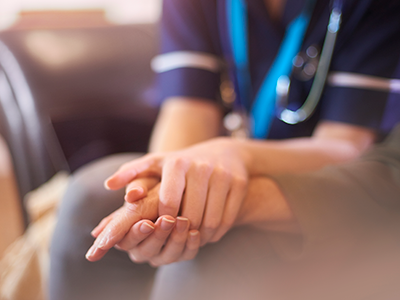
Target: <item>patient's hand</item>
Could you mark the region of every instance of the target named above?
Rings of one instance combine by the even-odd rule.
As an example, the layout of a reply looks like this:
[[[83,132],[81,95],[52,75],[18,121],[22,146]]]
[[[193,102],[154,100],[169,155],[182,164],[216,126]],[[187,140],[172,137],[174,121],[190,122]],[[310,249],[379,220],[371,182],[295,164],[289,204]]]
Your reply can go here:
[[[153,266],[159,266],[179,261],[188,260],[192,259],[197,255],[200,245],[200,235],[198,230],[189,230],[189,219],[181,217],[174,218],[170,216],[162,216],[151,226],[154,228],[144,234],[141,230],[142,223],[147,221],[140,221],[134,225],[122,241],[115,248],[126,251],[129,255],[132,261],[139,263],[147,262]]]
[[[250,159],[248,153],[244,151],[241,143],[231,139],[219,138],[201,143],[179,151],[160,153],[151,153],[122,165],[119,170],[108,179],[105,184],[107,188],[115,190],[130,184],[125,197],[126,201],[132,203],[146,193],[147,188],[137,181],[148,176],[155,176],[161,179],[159,209],[159,215],[184,216],[190,220],[190,228],[200,230],[202,244],[218,241],[233,225],[246,194],[248,179],[248,167]]]
[[[180,217],[174,218],[170,216],[164,216],[158,217],[158,200],[159,184],[152,188],[150,187],[157,183],[152,179],[143,179],[142,185],[144,182],[150,190],[145,198],[137,200],[133,203],[126,202],[122,207],[103,219],[97,227],[92,231],[92,235],[97,238],[93,245],[89,250],[86,256],[89,261],[96,261],[102,258],[107,252],[111,248],[115,246],[119,249],[128,252],[132,260],[136,262],[148,262],[154,266],[162,265],[182,260],[186,260],[194,258],[197,254],[200,243],[200,233],[196,230],[189,230],[190,223],[187,218]],[[155,223],[151,221],[157,219]],[[128,186],[127,189],[132,188]]]
[[[151,178],[144,179],[146,180],[147,186],[155,186],[148,192],[147,196],[132,203],[125,202],[123,206],[107,217],[103,219],[100,223],[91,233],[97,238],[85,257],[90,261],[96,261],[102,258],[109,249],[113,247],[122,240],[129,231],[133,225],[142,220],[147,220],[143,226],[151,226],[152,222],[149,220],[156,220],[158,216],[158,207],[159,199],[158,194],[160,185],[156,184],[159,179]]]

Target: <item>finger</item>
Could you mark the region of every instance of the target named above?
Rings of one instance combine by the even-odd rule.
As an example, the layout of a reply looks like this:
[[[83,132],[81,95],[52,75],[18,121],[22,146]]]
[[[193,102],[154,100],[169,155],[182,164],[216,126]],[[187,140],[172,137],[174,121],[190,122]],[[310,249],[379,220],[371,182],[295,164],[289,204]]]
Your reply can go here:
[[[98,236],[110,222],[115,216],[118,211],[116,211],[114,212],[108,216],[102,219],[100,223],[91,231],[91,235],[96,238],[98,237]]]
[[[124,164],[112,175],[106,180],[104,185],[106,189],[116,190],[124,187],[140,175],[145,177],[148,176],[160,176],[161,172],[161,167],[159,163],[161,156],[159,155],[150,154],[134,160]]]
[[[86,259],[91,262],[94,262],[99,260],[104,257],[104,255],[109,251],[107,250],[103,250],[99,248],[98,248],[94,245],[93,244],[86,254]]]
[[[155,224],[149,220],[143,220],[134,224],[129,231],[121,241],[117,244],[118,248],[125,251],[129,251],[135,247],[149,236],[155,229]]]
[[[106,254],[108,250],[121,241],[132,225],[142,219],[140,212],[134,208],[138,205],[136,204],[128,204],[124,205],[120,211],[106,226],[96,239],[94,243],[87,253],[86,258],[90,261],[96,261],[102,258]]]
[[[188,172],[186,176],[186,187],[185,192],[181,206],[181,215],[189,219],[190,221],[190,229],[198,229],[201,224],[206,203],[207,195],[212,168],[208,164],[202,163],[197,163],[199,164],[192,165]]]
[[[125,198],[124,198],[126,202],[132,203],[146,196],[149,190],[150,190],[159,182],[159,178],[151,177],[147,177],[145,178],[139,178],[134,180],[127,185],[126,189]]]
[[[160,192],[159,215],[169,215],[175,217],[177,216],[185,187],[186,182],[185,178],[188,170],[188,162],[183,159],[179,158],[169,159],[165,164],[163,168],[162,174],[162,178]]]
[[[176,217],[176,224],[170,235],[167,242],[159,255],[157,255],[150,260],[150,264],[155,267],[168,264],[179,261],[184,250],[187,238],[188,238],[189,224],[189,219],[182,217]]]
[[[216,169],[213,173],[210,179],[210,184],[207,201],[203,218],[200,230],[201,240],[201,245],[205,245],[212,238],[219,228],[222,221],[223,216],[232,179],[230,174],[226,172],[221,169]]]
[[[246,195],[247,191],[247,179],[239,177],[233,179],[232,185],[228,195],[224,211],[222,220],[218,230],[211,239],[210,242],[216,242],[220,240],[226,233],[229,230],[233,227],[241,206]]]
[[[154,232],[146,239],[135,248],[129,251],[131,255],[135,262],[139,262],[148,261],[154,256],[158,255],[161,249],[166,242],[170,234],[174,227],[176,222],[175,218],[168,216],[162,216],[157,220]]]
[[[188,235],[185,249],[182,255],[180,260],[182,261],[194,259],[197,254],[199,250],[201,240],[200,237],[199,231],[195,230],[191,230]]]

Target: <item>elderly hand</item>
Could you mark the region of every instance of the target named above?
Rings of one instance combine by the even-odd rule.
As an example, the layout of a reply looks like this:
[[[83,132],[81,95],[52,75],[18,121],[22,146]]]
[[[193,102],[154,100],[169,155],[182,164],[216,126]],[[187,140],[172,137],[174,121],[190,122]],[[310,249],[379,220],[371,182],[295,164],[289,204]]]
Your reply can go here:
[[[202,244],[217,241],[232,227],[246,193],[248,178],[247,167],[249,163],[249,157],[231,139],[223,138],[217,138],[182,150],[173,152],[149,154],[139,159],[126,163],[113,175],[106,182],[106,187],[110,189],[119,189],[129,184],[125,198],[128,202],[133,203],[145,195],[148,188],[140,179],[150,176],[161,178],[161,183],[159,195],[159,215],[182,216],[190,220],[190,229],[200,229]]]
[[[162,216],[157,218],[158,204],[159,198],[158,199],[159,184],[151,189],[149,187],[156,183],[157,179],[143,179],[141,183],[146,184],[149,189],[148,195],[144,198],[133,203],[126,202],[123,206],[102,220],[92,232],[92,235],[97,239],[89,250],[86,256],[89,261],[96,261],[102,258],[111,247],[115,246],[119,249],[128,252],[132,260],[136,262],[148,262],[154,266],[162,265],[178,261],[191,259],[195,257],[198,251],[200,244],[200,236],[197,230],[189,230],[189,219],[181,217],[175,218],[168,216]],[[156,223],[151,221],[157,219]]]

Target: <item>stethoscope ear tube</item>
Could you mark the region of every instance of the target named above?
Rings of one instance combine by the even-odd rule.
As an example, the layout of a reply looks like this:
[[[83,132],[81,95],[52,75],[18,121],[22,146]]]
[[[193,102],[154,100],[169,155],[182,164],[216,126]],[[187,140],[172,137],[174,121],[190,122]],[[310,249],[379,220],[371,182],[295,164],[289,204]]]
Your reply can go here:
[[[339,5],[334,7],[330,15],[330,17],[326,35],[321,53],[320,59],[312,86],[309,94],[303,105],[299,109],[295,111],[285,108],[278,113],[278,118],[284,122],[290,124],[296,124],[304,121],[312,115],[321,97],[327,78],[337,37],[341,22],[342,14],[341,6]],[[290,86],[290,80],[287,78],[279,78],[277,85],[277,104],[284,102],[287,103],[287,99]]]

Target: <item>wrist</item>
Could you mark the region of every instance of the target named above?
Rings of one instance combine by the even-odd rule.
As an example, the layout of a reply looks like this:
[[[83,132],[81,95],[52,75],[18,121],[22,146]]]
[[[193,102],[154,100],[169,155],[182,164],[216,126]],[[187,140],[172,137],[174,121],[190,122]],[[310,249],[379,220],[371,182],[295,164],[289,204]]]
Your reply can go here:
[[[300,232],[300,228],[283,194],[274,180],[268,177],[259,176],[250,178],[247,195],[243,203],[235,223],[235,226],[251,225],[264,230],[296,233]]]
[[[230,138],[231,147],[235,150],[243,163],[246,169],[247,173],[249,177],[253,175],[254,175],[254,157],[251,152],[251,148],[249,144],[249,140],[245,139],[234,138]]]

